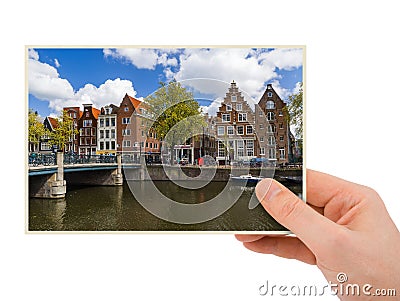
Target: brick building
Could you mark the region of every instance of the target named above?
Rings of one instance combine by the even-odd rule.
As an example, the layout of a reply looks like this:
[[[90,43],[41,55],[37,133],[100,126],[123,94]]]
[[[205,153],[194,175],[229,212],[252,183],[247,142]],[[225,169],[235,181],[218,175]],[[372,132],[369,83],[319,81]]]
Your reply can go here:
[[[77,127],[79,131],[78,135],[78,153],[84,155],[95,155],[97,146],[97,123],[98,117],[101,111],[92,107],[92,104],[84,104],[83,112],[81,116],[77,122]]]
[[[137,99],[126,94],[121,102],[117,111],[117,151],[124,153],[125,157],[129,156],[135,161],[139,160],[139,157],[144,156],[149,161],[160,161],[160,153],[161,145],[156,133],[148,128],[151,123],[151,116],[149,113],[147,104]]]
[[[216,130],[216,146],[217,150],[216,159],[219,164],[226,164],[233,161],[247,161],[256,157],[255,147],[256,145],[256,137],[254,132],[255,120],[254,113],[248,104],[244,99],[234,80],[231,84],[217,113]]]
[[[290,132],[288,114],[286,108],[285,110],[286,105],[273,88],[271,84],[268,84],[266,89],[259,101],[258,106],[255,106],[256,129],[258,142],[257,156],[267,158],[271,161],[274,161],[278,164],[284,164],[289,163],[292,152],[292,142],[293,136]]]
[[[78,121],[82,116],[83,112],[81,111],[79,107],[66,107],[62,109],[67,112],[68,116],[70,116],[73,120],[73,127],[79,131],[78,125]],[[74,135],[72,139],[69,141],[65,147],[65,152],[74,153],[78,153],[79,140],[78,135]]]

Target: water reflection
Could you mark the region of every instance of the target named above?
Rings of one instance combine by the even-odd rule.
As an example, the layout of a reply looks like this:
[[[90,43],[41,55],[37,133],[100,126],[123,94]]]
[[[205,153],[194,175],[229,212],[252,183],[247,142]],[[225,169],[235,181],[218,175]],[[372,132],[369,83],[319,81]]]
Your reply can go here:
[[[134,197],[127,184],[125,182],[123,186],[109,187],[70,187],[64,199],[60,200],[36,199],[32,197],[29,201],[29,230],[90,231],[116,230],[121,231],[175,231],[179,230],[198,231],[217,231],[221,230],[232,231],[238,231],[242,230],[253,231],[286,230],[271,217],[265,211],[260,205],[253,209],[249,209],[249,201],[254,194],[254,187],[229,187],[231,195],[237,195],[237,191],[232,190],[241,188],[239,200],[223,214],[211,220],[196,224],[177,224],[158,218],[144,209]],[[204,203],[218,195],[227,185],[223,182],[211,182],[204,188],[195,190],[182,188],[172,182],[162,181],[154,182],[157,188],[166,196],[176,201],[191,204]],[[288,187],[294,192],[301,197],[301,185]],[[142,189],[146,195],[146,186],[143,181],[136,189]],[[158,199],[148,198],[147,202],[157,205]],[[170,212],[171,216],[176,213]]]

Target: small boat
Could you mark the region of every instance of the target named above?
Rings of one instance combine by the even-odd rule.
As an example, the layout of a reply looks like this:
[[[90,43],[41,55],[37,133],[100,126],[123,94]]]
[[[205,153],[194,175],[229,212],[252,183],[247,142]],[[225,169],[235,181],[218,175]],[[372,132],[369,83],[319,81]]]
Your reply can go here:
[[[264,178],[261,177],[253,176],[250,174],[237,176],[233,176],[231,173],[230,178],[233,182],[245,184],[250,185],[252,184],[255,185]]]
[[[279,181],[282,182],[286,182],[296,184],[301,184],[302,182],[302,176],[278,176],[274,177]]]

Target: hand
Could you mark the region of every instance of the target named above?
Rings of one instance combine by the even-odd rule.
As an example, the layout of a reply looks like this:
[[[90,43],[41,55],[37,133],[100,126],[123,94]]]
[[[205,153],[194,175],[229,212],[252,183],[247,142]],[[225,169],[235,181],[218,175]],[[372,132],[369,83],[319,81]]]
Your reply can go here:
[[[391,219],[382,200],[376,192],[370,188],[356,184],[325,174],[314,171],[307,170],[307,205],[285,187],[274,180],[264,179],[256,186],[256,194],[265,210],[281,224],[292,231],[298,237],[290,236],[246,235],[237,234],[236,238],[243,243],[246,248],[256,252],[276,255],[281,257],[296,259],[311,264],[316,264],[327,280],[338,284],[337,278],[338,273],[345,273],[348,277],[347,283],[363,285],[370,284],[373,288],[369,291],[373,294],[375,289],[396,289],[396,294],[400,295],[400,233]],[[337,296],[343,300],[372,300],[374,296],[366,296],[361,293],[362,297],[346,296]],[[382,296],[376,298],[382,301]]]

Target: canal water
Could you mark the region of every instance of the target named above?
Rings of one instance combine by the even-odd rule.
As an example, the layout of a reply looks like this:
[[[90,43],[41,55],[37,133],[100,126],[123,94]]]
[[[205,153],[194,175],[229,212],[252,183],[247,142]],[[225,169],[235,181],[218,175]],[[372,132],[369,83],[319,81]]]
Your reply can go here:
[[[210,220],[193,224],[184,224],[167,221],[153,215],[144,208],[131,191],[132,186],[126,183],[122,186],[79,186],[69,187],[65,198],[61,200],[29,198],[29,208],[28,227],[30,231],[141,231],[270,231],[287,230],[270,217],[260,204],[253,209],[249,209],[249,202],[254,192],[254,187],[228,187],[233,194],[240,196],[234,204],[222,214]],[[178,202],[183,202],[187,204],[194,204],[206,202],[221,193],[226,187],[227,182],[211,182],[201,189],[187,189],[169,181],[155,181],[154,184],[163,195]],[[287,187],[301,197],[302,186],[297,184]],[[147,194],[147,186],[139,186],[134,189],[145,189],[140,193]],[[232,191],[239,188],[241,191]]]

